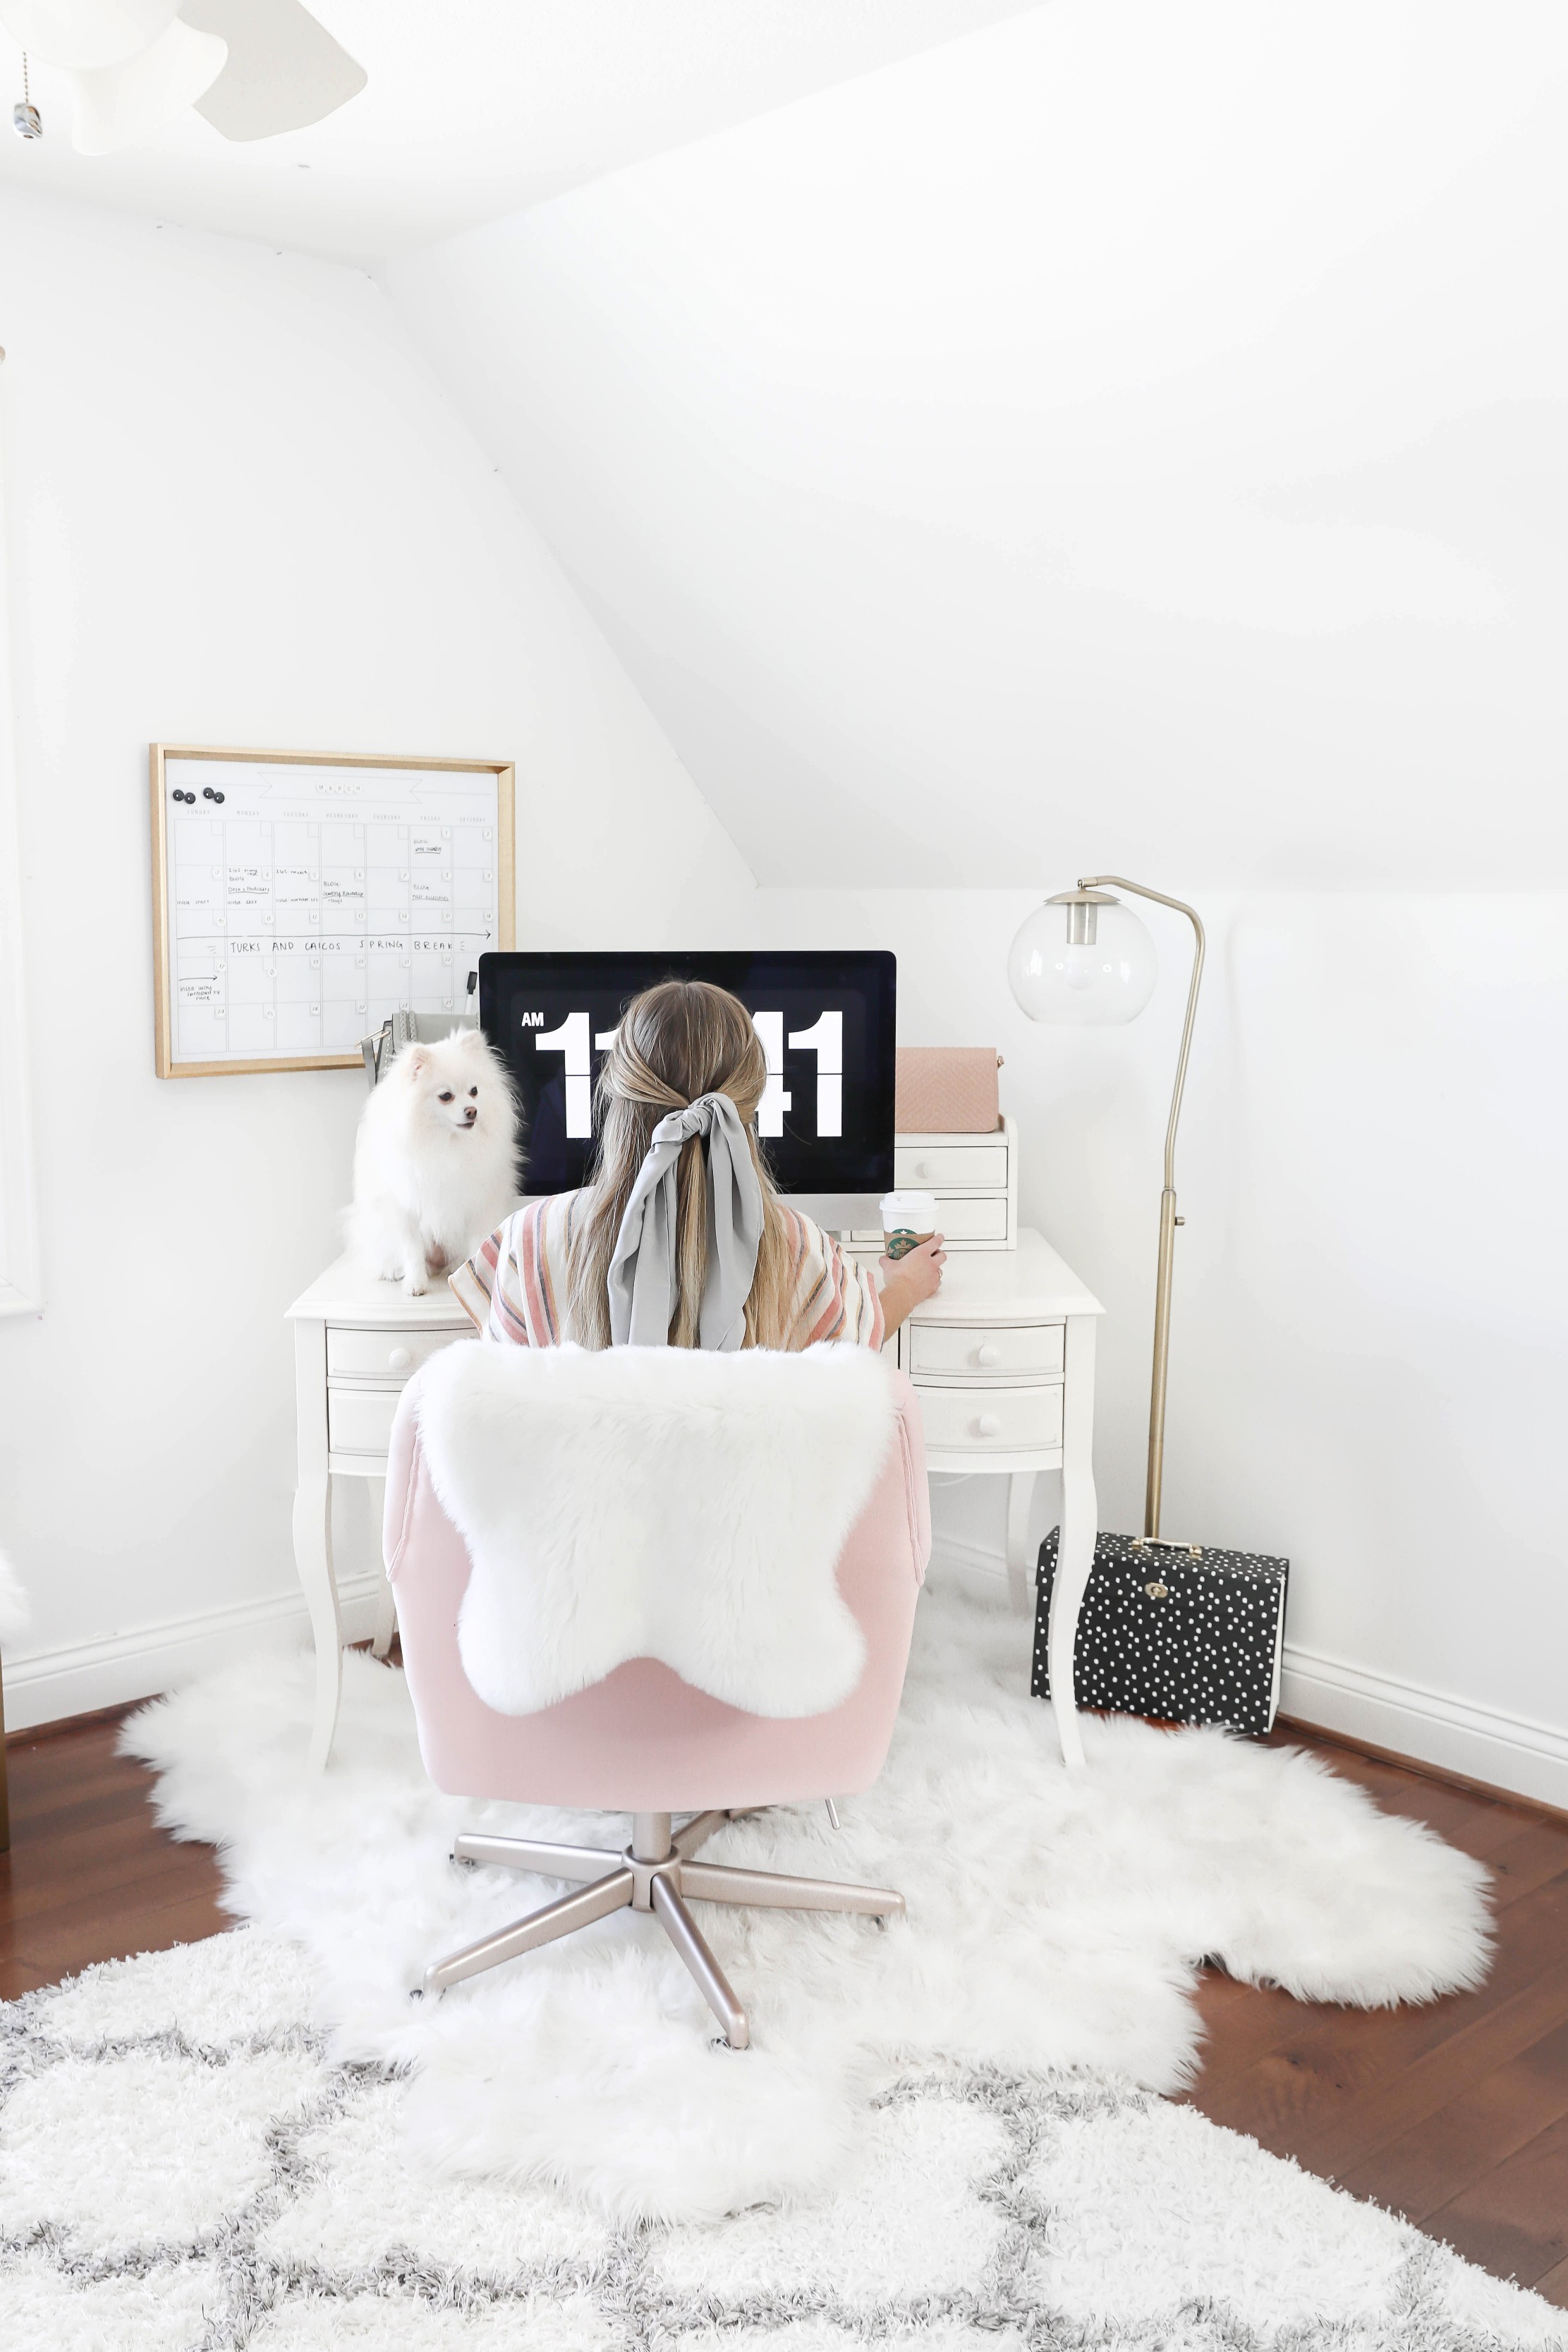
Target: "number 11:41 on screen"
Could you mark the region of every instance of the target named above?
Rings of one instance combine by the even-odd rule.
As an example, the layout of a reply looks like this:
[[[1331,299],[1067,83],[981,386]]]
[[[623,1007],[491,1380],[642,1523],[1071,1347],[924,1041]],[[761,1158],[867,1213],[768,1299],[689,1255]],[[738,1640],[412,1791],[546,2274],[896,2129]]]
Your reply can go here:
[[[592,1135],[591,1021],[587,1011],[572,1011],[553,1029],[534,1028],[545,1016],[523,1013],[519,1024],[531,1034],[536,1052],[559,1054],[563,1058],[565,1090],[565,1131],[568,1139],[587,1139]],[[842,1013],[837,1009],[825,1011],[810,1028],[788,1033],[790,1050],[811,1052],[817,1061],[815,1130],[820,1139],[842,1136]],[[751,1016],[764,1048],[768,1076],[758,1114],[758,1132],[763,1138],[782,1136],[785,1114],[792,1108],[792,1096],[783,1087],[784,1031],[782,1012],[762,1010]],[[592,1034],[591,1045],[601,1053],[610,1049],[615,1034],[612,1029]]]

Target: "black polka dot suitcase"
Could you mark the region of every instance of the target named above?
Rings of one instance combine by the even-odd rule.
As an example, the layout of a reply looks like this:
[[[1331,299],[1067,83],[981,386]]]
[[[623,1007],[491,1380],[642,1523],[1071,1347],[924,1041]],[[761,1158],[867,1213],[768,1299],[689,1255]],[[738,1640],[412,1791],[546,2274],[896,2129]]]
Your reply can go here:
[[[1101,1532],[1080,1617],[1074,1656],[1075,1699],[1080,1706],[1189,1723],[1220,1723],[1260,1737],[1271,1729],[1277,1709],[1289,1570],[1286,1559],[1207,1548],[1145,1543],[1129,1536]],[[1047,1633],[1060,1529],[1052,1529],[1040,1545],[1031,1692],[1048,1699]]]

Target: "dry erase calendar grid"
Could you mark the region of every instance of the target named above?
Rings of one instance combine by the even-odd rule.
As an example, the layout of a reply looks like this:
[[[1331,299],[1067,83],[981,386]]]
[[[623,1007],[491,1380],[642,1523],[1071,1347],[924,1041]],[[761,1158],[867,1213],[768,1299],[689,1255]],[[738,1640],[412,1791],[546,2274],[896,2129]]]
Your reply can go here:
[[[466,981],[482,953],[502,943],[501,889],[510,854],[498,772],[260,762],[167,754],[161,782],[167,894],[168,1060],[171,1069],[353,1055],[361,1039],[399,1009],[436,1015],[467,1009]]]

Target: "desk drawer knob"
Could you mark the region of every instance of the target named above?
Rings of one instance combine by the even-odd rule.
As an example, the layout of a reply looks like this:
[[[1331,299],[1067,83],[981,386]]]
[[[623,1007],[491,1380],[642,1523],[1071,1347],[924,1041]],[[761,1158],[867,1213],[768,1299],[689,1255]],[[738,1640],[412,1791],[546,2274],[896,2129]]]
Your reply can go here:
[[[928,1178],[932,1172],[931,1164],[926,1160],[920,1160],[915,1163],[915,1174],[921,1178]]]
[[[992,1437],[998,1433],[1000,1424],[997,1416],[989,1413],[982,1413],[975,1417],[973,1427],[975,1434],[983,1438]]]
[[[397,1346],[391,1349],[388,1360],[390,1368],[394,1370],[406,1370],[412,1364],[413,1357],[412,1350],[405,1346]]]
[[[994,1368],[1002,1362],[1002,1352],[999,1347],[993,1343],[984,1343],[977,1349],[976,1358],[977,1364],[985,1368]]]

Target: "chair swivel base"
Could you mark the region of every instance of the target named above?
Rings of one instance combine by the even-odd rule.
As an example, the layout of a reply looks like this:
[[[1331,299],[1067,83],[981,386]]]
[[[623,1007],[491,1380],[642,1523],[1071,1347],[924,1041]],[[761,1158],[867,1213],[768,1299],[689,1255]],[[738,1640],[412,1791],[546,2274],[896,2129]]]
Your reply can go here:
[[[455,1841],[454,1861],[524,1869],[588,1883],[577,1891],[429,1967],[416,1997],[443,1993],[449,1986],[553,1941],[624,1907],[652,1913],[660,1922],[717,2018],[730,2048],[747,2048],[750,2030],[744,2010],[687,1908],[687,1898],[727,1904],[846,1912],[883,1917],[904,1913],[904,1896],[894,1891],[700,1862],[693,1858],[708,1838],[733,1817],[729,1811],[710,1810],[693,1818],[673,1834],[671,1814],[634,1814],[632,1842],[623,1852],[464,1832]]]

